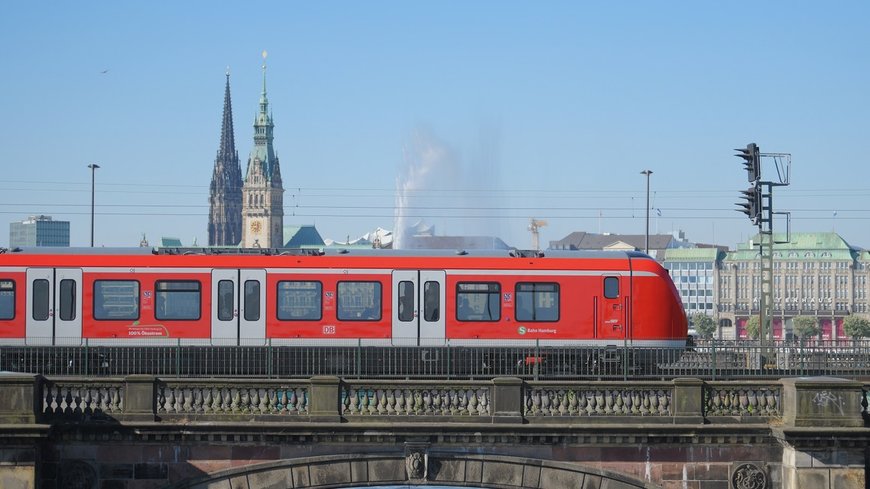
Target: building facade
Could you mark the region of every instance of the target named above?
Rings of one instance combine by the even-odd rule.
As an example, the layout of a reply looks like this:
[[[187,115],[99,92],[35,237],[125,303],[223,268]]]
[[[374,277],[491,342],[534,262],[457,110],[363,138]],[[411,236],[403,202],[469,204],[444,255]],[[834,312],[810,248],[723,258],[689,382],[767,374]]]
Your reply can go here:
[[[774,243],[773,252],[771,326],[773,337],[778,340],[790,340],[795,337],[793,323],[794,316],[810,316],[817,319],[822,340],[844,340],[849,339],[843,329],[843,320],[851,314],[870,314],[870,302],[868,298],[868,283],[870,279],[870,252],[852,247],[836,233],[791,233],[788,243]],[[761,256],[755,238],[726,253],[700,249],[691,250],[669,250],[664,261],[680,293],[687,316],[700,311],[715,317],[719,326],[716,337],[727,340],[748,339],[746,324],[750,317],[759,315],[761,306]],[[786,235],[774,235],[775,241],[785,241]],[[707,298],[712,293],[712,311]]]
[[[30,216],[27,220],[10,223],[10,248],[21,247],[70,247],[70,221],[55,221],[49,216],[39,215],[37,216]]]
[[[210,188],[209,202],[210,206],[208,229],[208,246],[237,246],[242,240],[242,184],[241,171],[238,154],[234,142],[234,130],[230,92],[229,73],[226,73],[226,82],[220,143],[215,160],[214,168]]]
[[[663,265],[668,270],[679,293],[683,304],[684,310],[689,317],[697,313],[702,313],[715,318],[718,304],[717,289],[718,271],[727,253],[717,248],[682,248],[666,250]]]
[[[242,188],[242,225],[243,239],[242,243],[244,247],[259,247],[266,248],[283,246],[283,190],[279,162],[273,147],[273,121],[269,109],[266,88],[266,66],[264,62],[263,69],[263,87],[259,104],[259,111],[254,122],[254,145],[249,157],[247,171]]]

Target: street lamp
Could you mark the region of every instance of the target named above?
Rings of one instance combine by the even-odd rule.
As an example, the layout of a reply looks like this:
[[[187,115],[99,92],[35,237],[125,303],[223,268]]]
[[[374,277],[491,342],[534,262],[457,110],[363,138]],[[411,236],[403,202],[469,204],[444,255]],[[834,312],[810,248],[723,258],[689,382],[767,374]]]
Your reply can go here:
[[[101,167],[96,164],[89,164],[88,167],[92,170],[91,203],[91,226],[90,243],[90,247],[94,247],[94,217],[95,195],[95,170]]]
[[[639,173],[646,175],[646,217],[645,240],[645,253],[649,255],[649,222],[650,200],[650,175],[654,172],[650,170],[645,170]]]

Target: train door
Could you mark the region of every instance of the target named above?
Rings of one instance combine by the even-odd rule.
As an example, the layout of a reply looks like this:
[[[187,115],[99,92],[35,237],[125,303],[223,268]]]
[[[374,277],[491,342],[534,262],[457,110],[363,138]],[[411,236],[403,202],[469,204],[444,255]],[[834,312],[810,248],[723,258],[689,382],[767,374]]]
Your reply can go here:
[[[36,268],[28,269],[26,275],[27,279],[26,292],[27,301],[26,322],[26,344],[81,344],[82,321],[81,317],[82,309],[81,291],[82,283],[82,269],[65,269]]]
[[[235,269],[214,269],[212,273],[212,320],[211,336],[213,345],[261,345],[265,343],[265,287],[266,275],[265,270]]]
[[[445,326],[444,313],[446,293],[445,288],[445,272],[426,270],[396,270],[392,276],[393,303],[392,312],[392,344],[397,345],[429,345],[434,346],[443,345],[445,341]]]
[[[625,309],[623,302],[623,294],[621,288],[625,285],[620,283],[620,277],[616,276],[606,276],[602,278],[602,292],[600,296],[598,318],[599,316],[598,332],[597,336],[599,339],[608,340],[624,339],[626,334]]]

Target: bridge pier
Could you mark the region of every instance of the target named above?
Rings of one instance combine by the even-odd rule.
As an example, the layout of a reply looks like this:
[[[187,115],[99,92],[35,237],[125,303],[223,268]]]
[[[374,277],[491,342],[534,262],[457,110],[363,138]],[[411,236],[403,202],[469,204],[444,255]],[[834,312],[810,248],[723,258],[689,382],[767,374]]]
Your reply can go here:
[[[0,377],[0,487],[54,489],[240,489],[315,487],[332,488],[366,484],[458,485],[524,489],[703,488],[864,489],[870,433],[867,422],[869,386],[859,382],[825,378],[784,379],[780,381],[707,382],[696,379],[650,382],[527,382],[513,378],[473,381],[425,381],[343,380],[333,377],[279,380],[247,379],[167,379],[144,376],[97,379],[7,375]]]

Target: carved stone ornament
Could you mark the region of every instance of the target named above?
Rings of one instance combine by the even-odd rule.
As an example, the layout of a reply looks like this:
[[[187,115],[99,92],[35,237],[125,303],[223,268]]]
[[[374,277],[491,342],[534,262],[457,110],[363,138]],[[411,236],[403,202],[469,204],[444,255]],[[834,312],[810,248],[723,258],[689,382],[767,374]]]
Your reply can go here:
[[[75,460],[64,463],[61,468],[61,482],[60,486],[69,489],[92,489],[95,487],[96,475],[94,468],[90,465],[82,461]]]
[[[409,480],[426,480],[426,458],[424,452],[420,451],[413,451],[406,456],[406,468]]]
[[[732,473],[731,484],[734,489],[766,489],[768,481],[766,473],[756,465],[749,463],[742,463],[736,467]]]

